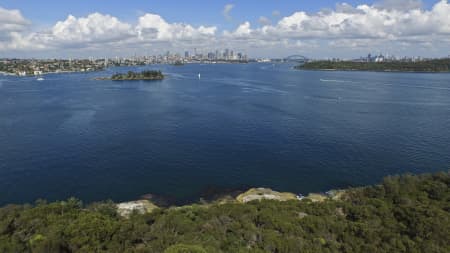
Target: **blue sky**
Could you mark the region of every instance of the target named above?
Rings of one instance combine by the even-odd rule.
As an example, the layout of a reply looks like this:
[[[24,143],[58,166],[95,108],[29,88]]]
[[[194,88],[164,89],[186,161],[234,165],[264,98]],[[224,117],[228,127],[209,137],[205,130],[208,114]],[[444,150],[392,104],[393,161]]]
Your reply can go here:
[[[136,0],[125,1],[109,0],[48,1],[2,0],[0,6],[9,18],[0,18],[0,33],[3,24],[5,36],[0,36],[0,56],[27,55],[45,56],[50,50],[54,55],[63,50],[74,54],[78,51],[105,55],[101,50],[106,45],[111,46],[123,53],[131,53],[137,50],[139,42],[154,51],[167,49],[181,51],[194,47],[209,45],[209,49],[235,46],[255,56],[278,56],[293,50],[306,52],[317,57],[342,57],[350,54],[354,56],[366,51],[388,51],[395,54],[427,53],[427,47],[435,47],[434,51],[428,52],[430,56],[447,55],[449,38],[447,27],[448,16],[441,13],[447,11],[448,1],[440,0],[386,0],[374,1],[352,0],[343,1],[321,0],[314,1],[298,0],[284,1],[278,0],[214,1]],[[110,23],[109,17],[117,19],[120,28],[104,26],[97,29],[98,22]],[[415,19],[418,23],[427,22],[415,30],[408,31],[406,26],[414,26]],[[433,24],[428,17],[441,14],[445,23],[436,19]],[[161,18],[163,22],[156,21],[161,26],[155,27],[155,17],[144,16],[148,14],[154,14]],[[443,26],[443,29],[426,32],[428,27]],[[398,19],[398,25],[384,25],[393,19]],[[58,22],[65,22],[59,28],[59,36],[55,27]],[[410,10],[420,10],[421,14],[416,17]],[[138,39],[127,33],[127,29],[136,33]],[[369,35],[364,29],[378,29]],[[374,15],[384,16],[387,20],[378,20]],[[21,20],[12,11],[19,10]],[[223,13],[227,5],[230,6],[228,14]],[[210,30],[206,31],[200,27],[214,28],[214,32]],[[345,13],[346,18],[341,18],[339,13]],[[107,16],[89,16],[95,13]],[[109,36],[117,30],[121,31],[113,36]],[[82,30],[78,37],[73,33]],[[73,16],[75,20],[68,20],[69,15]],[[100,34],[109,34],[103,39]],[[176,34],[190,34],[181,37]],[[360,6],[370,6],[368,10]],[[306,13],[306,18],[298,13]],[[72,43],[68,41],[73,34]],[[184,28],[175,24],[184,24]],[[350,45],[343,49],[344,44]]]

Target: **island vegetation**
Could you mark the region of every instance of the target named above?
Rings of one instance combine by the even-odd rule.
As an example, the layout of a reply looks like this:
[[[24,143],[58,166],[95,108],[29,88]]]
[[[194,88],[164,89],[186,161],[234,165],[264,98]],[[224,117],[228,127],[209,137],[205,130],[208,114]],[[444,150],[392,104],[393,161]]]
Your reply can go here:
[[[164,79],[164,76],[161,71],[151,70],[144,70],[146,71],[138,72],[129,71],[126,73],[117,73],[108,78],[109,77],[103,78],[105,77],[97,78],[95,79],[98,80],[111,80],[115,81],[134,80],[160,80]]]
[[[367,62],[345,61],[313,61],[307,62],[302,65],[296,66],[297,69],[314,70],[330,70],[353,71],[372,71],[395,72],[450,72],[450,58],[445,59],[435,59],[431,60],[411,61],[397,61],[375,62]]]
[[[314,202],[308,199],[297,200],[288,198],[284,201],[257,199],[246,202],[219,201],[214,203],[167,208],[151,208],[151,211],[141,214],[135,212],[125,217],[118,215],[116,203],[109,201],[84,205],[81,201],[74,198],[50,203],[40,200],[32,205],[10,205],[0,208],[0,252],[163,252],[167,253],[196,252],[369,252],[425,252],[429,253],[450,252],[450,175],[448,171],[434,174],[393,176],[385,178],[380,185],[349,189],[339,198],[330,198]]]

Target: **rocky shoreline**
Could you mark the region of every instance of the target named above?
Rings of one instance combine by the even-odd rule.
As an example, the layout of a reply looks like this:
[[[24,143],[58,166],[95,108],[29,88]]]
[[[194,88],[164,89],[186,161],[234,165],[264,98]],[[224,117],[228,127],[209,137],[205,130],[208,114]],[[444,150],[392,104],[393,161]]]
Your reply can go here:
[[[139,80],[146,81],[158,80],[162,80],[164,79],[163,77],[151,78],[130,78],[116,79],[109,77],[95,77],[97,78],[93,78],[93,80],[101,80],[118,81],[141,81]]]
[[[9,76],[17,76],[17,74],[13,73],[6,72],[0,71],[0,75]]]
[[[128,217],[133,213],[140,213],[138,214],[150,213],[154,210],[160,208],[187,208],[193,205],[200,205],[206,207],[211,204],[217,204],[236,203],[245,204],[254,201],[268,200],[281,201],[299,201],[322,202],[328,200],[339,200],[343,198],[345,194],[345,190],[331,190],[325,193],[310,193],[304,197],[302,194],[296,194],[289,192],[281,192],[275,191],[269,188],[251,188],[246,191],[236,195],[234,194],[223,195],[214,199],[206,200],[201,197],[199,202],[188,203],[183,205],[174,205],[168,206],[168,203],[163,197],[152,194],[148,194],[144,195],[138,200],[117,203],[116,205],[118,214],[123,217]]]

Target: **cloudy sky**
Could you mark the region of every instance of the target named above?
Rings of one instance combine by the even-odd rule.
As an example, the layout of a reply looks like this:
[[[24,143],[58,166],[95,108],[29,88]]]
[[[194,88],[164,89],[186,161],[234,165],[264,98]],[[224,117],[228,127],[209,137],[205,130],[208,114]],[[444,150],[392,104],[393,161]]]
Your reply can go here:
[[[377,0],[373,1],[355,0],[340,2],[325,0],[308,1],[304,0],[261,0],[231,1],[217,0],[213,1],[137,0],[128,1],[114,0],[93,0],[63,1],[1,0],[0,5],[0,57],[105,57],[156,54],[167,51],[182,52],[196,48],[201,52],[206,52],[229,48],[246,53],[252,57],[282,57],[293,54],[301,54],[309,57],[320,58],[334,57],[351,58],[370,53],[387,53],[399,56],[420,56],[435,57],[448,56],[450,52],[450,4],[448,0]]]

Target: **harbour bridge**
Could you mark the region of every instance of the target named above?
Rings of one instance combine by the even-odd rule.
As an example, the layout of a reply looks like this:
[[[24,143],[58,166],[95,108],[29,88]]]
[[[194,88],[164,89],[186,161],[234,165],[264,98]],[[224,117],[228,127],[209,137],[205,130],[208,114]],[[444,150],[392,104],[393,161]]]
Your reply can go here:
[[[309,59],[307,57],[300,55],[291,55],[283,59],[286,62],[305,63],[308,62]]]

